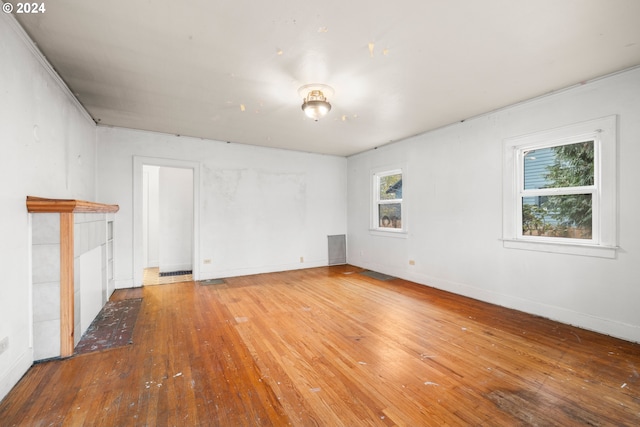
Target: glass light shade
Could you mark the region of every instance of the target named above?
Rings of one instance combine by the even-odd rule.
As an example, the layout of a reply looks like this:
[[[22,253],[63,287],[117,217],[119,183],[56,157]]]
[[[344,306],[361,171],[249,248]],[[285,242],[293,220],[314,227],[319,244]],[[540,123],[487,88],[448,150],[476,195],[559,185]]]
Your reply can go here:
[[[325,116],[330,110],[332,106],[328,102],[324,101],[305,101],[302,107],[303,110],[308,117],[317,121],[319,119]]]
[[[308,117],[316,121],[321,118],[325,116],[331,109],[331,104],[325,100],[326,98],[323,93],[319,90],[311,90],[305,99],[303,100],[302,109]]]

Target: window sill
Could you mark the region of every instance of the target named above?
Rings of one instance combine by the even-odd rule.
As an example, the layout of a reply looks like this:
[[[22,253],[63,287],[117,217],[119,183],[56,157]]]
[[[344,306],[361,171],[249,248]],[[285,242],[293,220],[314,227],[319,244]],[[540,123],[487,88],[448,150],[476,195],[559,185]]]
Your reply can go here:
[[[369,229],[370,234],[376,236],[387,237],[400,238],[404,238],[404,239],[408,238],[408,233],[405,231],[398,231],[375,229]]]
[[[556,242],[523,240],[509,239],[503,239],[503,247],[512,249],[516,249],[538,251],[552,253],[557,253],[604,258],[612,259],[616,258],[617,251],[618,247],[614,246],[593,245],[585,244],[566,243]]]

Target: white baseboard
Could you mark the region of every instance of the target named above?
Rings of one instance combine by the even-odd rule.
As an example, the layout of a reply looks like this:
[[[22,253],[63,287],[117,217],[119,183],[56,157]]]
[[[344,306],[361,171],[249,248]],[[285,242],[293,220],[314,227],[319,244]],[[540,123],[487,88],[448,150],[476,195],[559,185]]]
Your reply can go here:
[[[221,278],[234,277],[257,274],[304,269],[310,268],[323,267],[327,266],[327,259],[319,261],[306,261],[303,263],[295,263],[264,266],[247,268],[225,269],[219,270],[212,272],[201,271],[201,276],[200,280],[205,280]]]
[[[4,372],[0,378],[0,401],[4,398],[19,381],[22,377],[29,369],[33,364],[33,350],[30,348],[22,354],[8,370],[7,372]]]
[[[139,286],[134,286],[133,280],[134,279],[131,278],[127,279],[119,279],[115,280],[115,289],[126,289],[134,287],[140,287],[143,285],[141,284],[137,285]]]
[[[161,273],[166,272],[174,272],[179,271],[192,270],[192,264],[190,263],[182,263],[178,264],[175,264],[165,265],[159,268],[159,272]]]

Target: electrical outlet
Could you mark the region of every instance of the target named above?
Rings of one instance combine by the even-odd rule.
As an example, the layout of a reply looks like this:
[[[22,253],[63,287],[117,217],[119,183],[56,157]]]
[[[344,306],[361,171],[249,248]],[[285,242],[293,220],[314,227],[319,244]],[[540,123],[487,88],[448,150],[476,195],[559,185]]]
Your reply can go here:
[[[9,346],[9,337],[7,336],[0,341],[0,354],[7,350]]]
[[[409,265],[415,265],[415,260],[409,260]]]
[[[304,263],[304,257],[301,256],[300,259],[300,263]]]
[[[212,259],[204,259],[203,262],[203,264],[212,264]]]

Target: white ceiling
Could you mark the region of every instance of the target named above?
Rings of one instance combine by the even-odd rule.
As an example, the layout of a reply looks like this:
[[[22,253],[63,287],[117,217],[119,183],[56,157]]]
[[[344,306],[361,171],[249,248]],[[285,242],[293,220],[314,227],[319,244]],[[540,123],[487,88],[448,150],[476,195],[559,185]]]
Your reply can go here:
[[[640,64],[640,0],[379,0],[323,1],[279,0],[200,0],[180,1],[158,0],[46,0],[46,13],[14,15],[97,123],[256,145],[346,156],[442,126]],[[297,88],[308,83],[324,83],[334,88],[331,113],[317,123],[305,117],[300,108],[302,101]]]

